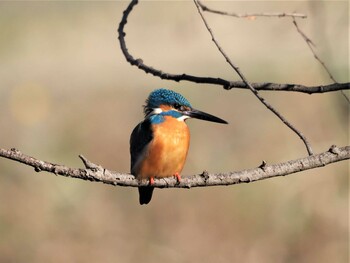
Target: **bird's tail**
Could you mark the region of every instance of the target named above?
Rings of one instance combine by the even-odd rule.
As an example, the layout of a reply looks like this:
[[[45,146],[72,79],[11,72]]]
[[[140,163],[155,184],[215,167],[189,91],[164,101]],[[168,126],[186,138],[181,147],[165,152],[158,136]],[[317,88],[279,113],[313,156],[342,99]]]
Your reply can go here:
[[[139,194],[139,201],[140,205],[147,204],[151,201],[152,196],[154,188],[155,187],[149,186],[143,186],[138,188]]]

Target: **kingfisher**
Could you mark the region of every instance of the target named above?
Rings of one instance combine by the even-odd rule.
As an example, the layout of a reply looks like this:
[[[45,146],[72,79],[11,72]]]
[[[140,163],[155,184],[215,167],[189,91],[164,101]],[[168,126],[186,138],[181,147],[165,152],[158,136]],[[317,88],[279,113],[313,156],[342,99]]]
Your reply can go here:
[[[168,89],[157,89],[150,93],[144,106],[144,120],[137,125],[133,130],[130,139],[131,172],[138,180],[149,179],[149,185],[138,187],[139,193],[139,204],[148,204],[151,200],[154,188],[154,178],[161,178],[175,176],[179,183],[181,179],[180,174],[184,166],[189,147],[190,139],[190,135],[189,128],[184,121],[190,118],[194,118],[202,120],[226,124],[226,121],[210,114],[194,109],[186,98],[180,94]]]

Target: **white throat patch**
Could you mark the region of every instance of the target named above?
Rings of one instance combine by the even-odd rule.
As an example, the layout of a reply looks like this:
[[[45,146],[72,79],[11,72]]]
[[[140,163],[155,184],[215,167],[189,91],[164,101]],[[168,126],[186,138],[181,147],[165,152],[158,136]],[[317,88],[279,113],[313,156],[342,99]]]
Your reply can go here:
[[[185,121],[183,120],[187,119],[191,117],[184,115],[176,119],[179,121]]]

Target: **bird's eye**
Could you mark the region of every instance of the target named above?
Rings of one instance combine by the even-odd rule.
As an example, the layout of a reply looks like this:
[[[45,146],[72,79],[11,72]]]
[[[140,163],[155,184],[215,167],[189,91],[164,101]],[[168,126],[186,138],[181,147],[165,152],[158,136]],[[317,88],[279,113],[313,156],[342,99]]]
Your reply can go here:
[[[178,103],[175,103],[173,106],[174,108],[178,110],[182,110],[183,107]]]

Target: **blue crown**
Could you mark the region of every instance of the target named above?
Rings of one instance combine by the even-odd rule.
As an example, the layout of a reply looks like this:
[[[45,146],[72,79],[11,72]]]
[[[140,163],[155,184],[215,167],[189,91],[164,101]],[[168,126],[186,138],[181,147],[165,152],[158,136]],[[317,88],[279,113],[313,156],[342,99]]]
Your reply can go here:
[[[185,98],[180,94],[168,89],[160,88],[162,89],[153,90],[155,91],[151,92],[146,102],[145,108],[152,109],[157,108],[161,105],[173,105],[177,104],[188,107],[192,108],[192,107],[188,100]]]

